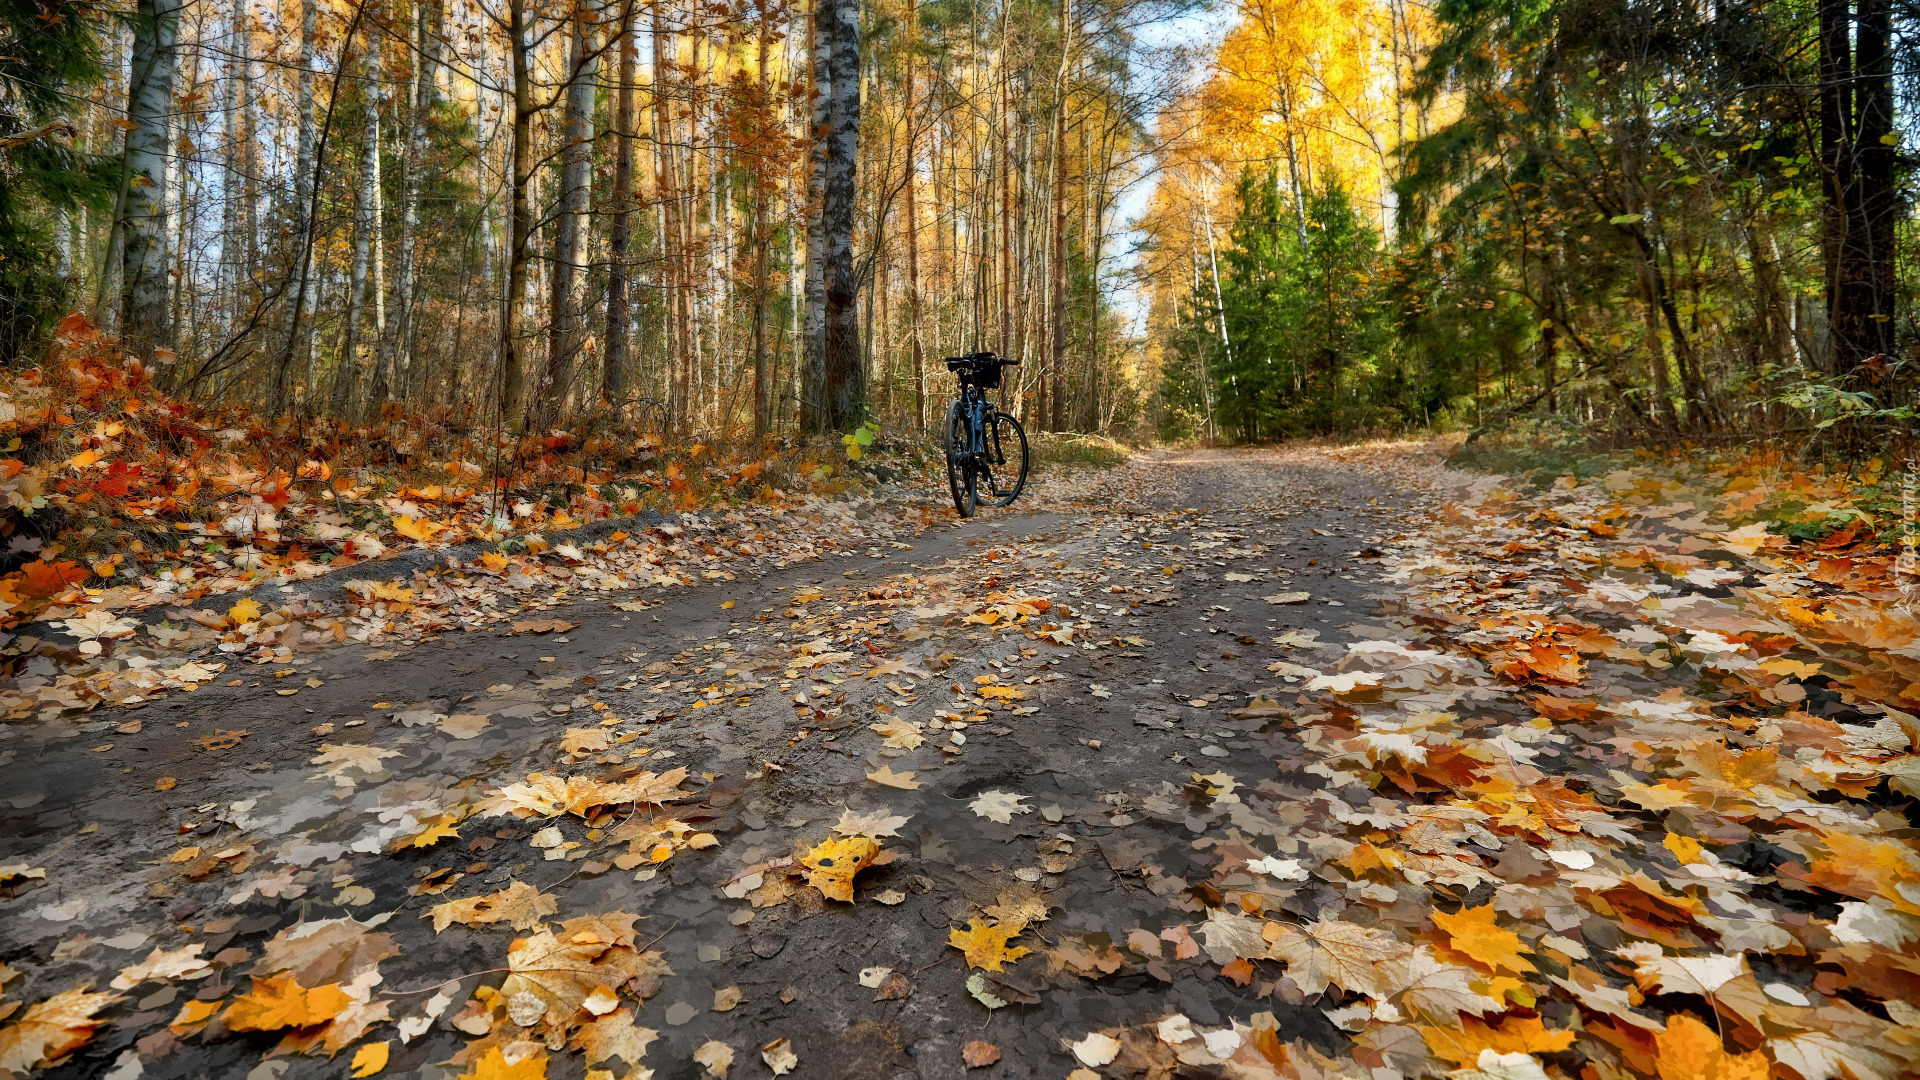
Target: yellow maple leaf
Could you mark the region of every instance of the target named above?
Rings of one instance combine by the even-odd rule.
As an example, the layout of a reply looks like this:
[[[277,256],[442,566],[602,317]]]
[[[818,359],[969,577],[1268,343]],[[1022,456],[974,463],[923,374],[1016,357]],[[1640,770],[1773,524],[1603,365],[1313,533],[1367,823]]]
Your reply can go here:
[[[1437,911],[1432,917],[1436,925],[1450,935],[1452,949],[1465,955],[1488,970],[1502,970],[1517,974],[1535,971],[1534,965],[1519,954],[1525,944],[1516,933],[1497,926],[1495,907],[1490,903],[1478,908],[1464,908],[1452,915]]]
[[[392,519],[395,531],[408,538],[421,542],[430,541],[437,532],[442,531],[445,527],[425,518],[417,520],[407,515],[399,515]]]
[[[1764,1080],[1769,1074],[1769,1064],[1763,1053],[1730,1054],[1725,1050],[1721,1036],[1712,1028],[1691,1016],[1681,1013],[1668,1017],[1666,1031],[1654,1034],[1657,1073],[1660,1080]]]
[[[328,984],[310,989],[302,988],[295,979],[254,976],[252,991],[235,999],[223,1018],[227,1028],[234,1031],[264,1031],[288,1028],[303,1028],[330,1021],[349,1006],[351,1000],[338,984]]]
[[[236,626],[251,622],[257,621],[263,613],[262,606],[250,597],[243,598],[237,602],[229,609],[228,618]]]
[[[993,685],[980,687],[977,692],[982,698],[1007,701],[1020,700],[1024,698],[1024,692],[1017,687]]]
[[[849,903],[853,902],[853,880],[855,875],[873,862],[880,849],[877,842],[867,837],[829,838],[812,849],[801,861],[810,870],[809,883],[827,898]]]
[[[1005,963],[1014,962],[1032,951],[1024,946],[1011,946],[1010,941],[1024,931],[1026,924],[1017,922],[990,925],[984,920],[974,917],[966,930],[950,929],[949,944],[961,950],[969,966],[990,971],[1000,971]]]
[[[0,1069],[22,1075],[36,1068],[54,1064],[90,1040],[98,1023],[92,1014],[121,999],[118,995],[86,992],[84,986],[60,993],[31,1006],[13,1023],[0,1029]]]
[[[499,552],[492,551],[481,554],[479,561],[488,569],[497,572],[504,570],[508,564],[508,559]]]
[[[543,1053],[536,1053],[509,1063],[500,1047],[492,1047],[466,1072],[460,1074],[459,1080],[546,1080],[548,1057]]]
[[[415,835],[398,838],[389,845],[389,852],[430,847],[444,839],[458,838],[457,824],[461,820],[458,814],[447,813],[433,816],[422,821],[423,831]]]
[[[383,1070],[388,1063],[390,1054],[390,1042],[383,1041],[362,1046],[351,1060],[352,1078],[365,1078]]]

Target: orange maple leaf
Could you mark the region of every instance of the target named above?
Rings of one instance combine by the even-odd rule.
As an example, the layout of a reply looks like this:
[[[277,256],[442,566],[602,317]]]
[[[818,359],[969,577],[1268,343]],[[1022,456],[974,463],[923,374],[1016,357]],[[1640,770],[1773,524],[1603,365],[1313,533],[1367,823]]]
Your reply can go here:
[[[1655,1063],[1659,1080],[1764,1080],[1769,1074],[1769,1064],[1766,1057],[1758,1051],[1742,1054],[1730,1054],[1725,1049],[1720,1035],[1712,1028],[1687,1014],[1675,1014],[1668,1019],[1666,1031],[1654,1034],[1656,1053]]]
[[[224,1017],[227,1028],[236,1031],[260,1031],[307,1027],[328,1022],[348,1007],[351,1001],[338,984],[328,984],[310,989],[303,988],[293,979],[255,976],[251,993],[235,999]]]
[[[1478,908],[1464,908],[1452,915],[1437,911],[1432,917],[1436,925],[1451,936],[1450,946],[1490,972],[1501,970],[1516,974],[1535,971],[1534,965],[1520,954],[1525,944],[1515,932],[1497,926],[1495,907],[1490,903]]]

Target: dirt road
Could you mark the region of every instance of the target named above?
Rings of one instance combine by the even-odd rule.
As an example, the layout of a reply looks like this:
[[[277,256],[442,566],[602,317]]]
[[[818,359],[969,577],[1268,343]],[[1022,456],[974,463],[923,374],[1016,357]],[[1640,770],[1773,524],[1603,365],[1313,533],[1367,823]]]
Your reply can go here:
[[[1061,1077],[1079,1065],[1069,1046],[1096,1030],[1180,1013],[1204,1028],[1272,1013],[1281,1036],[1336,1051],[1346,1037],[1271,976],[1221,977],[1233,953],[1188,931],[1221,896],[1207,881],[1226,844],[1242,844],[1234,783],[1255,784],[1304,751],[1266,702],[1298,691],[1268,669],[1283,635],[1297,646],[1341,645],[1389,593],[1371,567],[1437,472],[1412,450],[1350,457],[1306,450],[1148,454],[1114,476],[1097,511],[987,513],[845,556],[749,570],[693,588],[608,594],[539,615],[577,625],[554,633],[452,634],[403,651],[350,646],[134,711],[101,711],[81,737],[49,740],[9,727],[0,862],[16,864],[1,908],[9,1000],[33,1002],[90,983],[101,1000],[54,1076],[295,1078],[343,1075],[385,1044],[384,1075],[579,1076],[588,1068],[695,1078],[732,1053],[731,1076],[765,1075],[792,1055],[794,1077]],[[670,795],[624,799],[590,789],[657,775]],[[1344,903],[1325,887],[1302,892],[1301,910],[1330,915]],[[983,929],[979,951],[963,954],[949,936]]]

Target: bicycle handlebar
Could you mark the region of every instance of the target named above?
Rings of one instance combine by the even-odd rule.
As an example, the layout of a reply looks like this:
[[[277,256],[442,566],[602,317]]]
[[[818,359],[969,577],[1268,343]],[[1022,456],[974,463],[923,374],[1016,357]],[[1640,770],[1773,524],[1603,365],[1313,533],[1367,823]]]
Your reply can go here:
[[[943,358],[950,371],[962,366],[983,366],[996,363],[1002,366],[1019,366],[1021,361],[1000,356],[990,351],[985,351]]]

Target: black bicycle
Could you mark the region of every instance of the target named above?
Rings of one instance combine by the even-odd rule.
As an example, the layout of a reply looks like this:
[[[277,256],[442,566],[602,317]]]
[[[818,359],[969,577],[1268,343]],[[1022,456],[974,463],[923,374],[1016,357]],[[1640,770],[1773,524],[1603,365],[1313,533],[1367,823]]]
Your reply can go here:
[[[1024,430],[1016,417],[999,410],[986,396],[986,391],[1001,388],[1003,368],[1020,363],[988,351],[944,359],[948,369],[956,374],[962,387],[947,412],[945,456],[950,489],[958,515],[969,518],[981,504],[1005,507],[1021,493],[1029,473],[1030,453]]]

